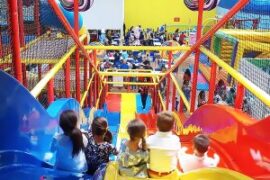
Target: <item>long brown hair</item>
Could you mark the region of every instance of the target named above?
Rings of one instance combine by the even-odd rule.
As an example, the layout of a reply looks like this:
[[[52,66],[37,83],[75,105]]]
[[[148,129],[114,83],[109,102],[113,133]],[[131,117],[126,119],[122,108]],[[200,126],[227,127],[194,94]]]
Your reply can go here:
[[[107,118],[101,117],[95,117],[93,121],[91,126],[92,134],[98,136],[103,136],[104,140],[105,141],[111,143],[112,141],[112,134],[109,130],[108,127],[108,123],[106,119]]]
[[[146,146],[146,142],[144,137],[146,132],[146,127],[143,121],[139,119],[135,119],[133,120],[128,123],[127,130],[130,137],[130,139],[131,141],[135,139],[136,138],[141,138],[142,142],[142,148],[145,152],[146,148],[147,150]]]
[[[73,156],[77,155],[80,151],[84,149],[83,138],[81,131],[76,127],[77,123],[77,116],[75,112],[71,110],[67,110],[63,112],[62,112],[60,116],[60,126],[62,129],[65,135],[69,136],[71,140],[73,145],[72,156]]]

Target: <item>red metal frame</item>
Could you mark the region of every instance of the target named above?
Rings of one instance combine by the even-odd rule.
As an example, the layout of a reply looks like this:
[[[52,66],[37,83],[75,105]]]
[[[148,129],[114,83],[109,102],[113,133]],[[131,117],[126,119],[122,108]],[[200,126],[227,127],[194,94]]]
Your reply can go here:
[[[93,104],[94,103],[93,105],[95,106],[96,102],[98,97],[97,98],[98,94],[97,96],[98,92],[98,77],[95,73],[94,82],[94,98],[93,96],[94,100]],[[93,58],[94,66],[95,68],[97,64],[96,57],[96,50],[93,50],[93,55],[92,53]]]
[[[174,84],[173,85],[172,98],[172,111],[177,110],[175,107],[176,103],[176,88]]]
[[[85,56],[84,61],[84,90],[87,91],[88,81],[88,60]],[[88,100],[86,97],[85,101],[85,105],[88,106]],[[85,40],[84,44],[87,44],[87,41]]]
[[[47,93],[48,99],[48,105],[50,105],[54,100],[54,79],[53,78],[48,82],[47,87],[47,92],[48,94]],[[52,67],[52,65],[49,65],[49,69],[53,68]]]
[[[79,103],[81,98],[80,85],[80,56],[78,48],[77,48],[75,52],[75,70],[76,88],[76,98]],[[77,37],[79,38],[79,7],[79,0],[74,0],[74,30]]]
[[[20,0],[16,3],[18,3],[18,14],[19,26],[20,42],[20,47],[24,47],[25,46],[25,42],[24,25],[24,18],[22,1]],[[27,81],[26,64],[24,63],[22,63],[22,67],[23,79],[23,84],[27,89],[28,84]]]
[[[214,62],[212,62],[211,68],[211,72],[209,86],[209,91],[208,102],[209,104],[213,104],[214,102],[214,94],[215,88],[216,78],[217,64]]]
[[[169,108],[170,94],[171,82],[171,78],[169,73],[167,76],[167,84],[166,99],[166,107],[167,111]],[[169,51],[169,56],[168,61],[169,59],[168,64],[168,69],[172,68],[171,67],[172,62],[173,58],[172,51]],[[172,46],[172,44],[170,41],[170,46]]]
[[[8,2],[9,12],[10,32],[11,33],[10,35],[12,38],[12,58],[14,69],[14,74],[16,79],[21,83],[23,82],[22,69],[22,67],[20,55],[20,41],[19,28],[18,11],[17,0],[9,0],[11,1],[6,1]]]
[[[197,90],[198,72],[199,68],[200,54],[200,50],[198,49],[196,49],[195,60],[194,59],[193,77],[192,81],[191,98],[190,111],[194,113],[196,101]],[[196,37],[197,41],[201,38],[202,32],[202,24],[203,16],[204,0],[199,0],[198,17],[197,28],[197,32]]]
[[[90,109],[92,106],[92,92],[94,91],[90,90],[89,89],[88,97],[88,101]],[[89,79],[93,78],[92,77],[92,66],[90,60],[89,62]],[[93,56],[91,52],[89,55],[92,60],[93,58]],[[91,83],[90,88],[91,90],[91,88],[93,84],[94,83]]]
[[[65,78],[65,90],[66,98],[70,98],[71,97],[70,88],[70,58],[68,58],[65,64],[65,70],[64,68]]]

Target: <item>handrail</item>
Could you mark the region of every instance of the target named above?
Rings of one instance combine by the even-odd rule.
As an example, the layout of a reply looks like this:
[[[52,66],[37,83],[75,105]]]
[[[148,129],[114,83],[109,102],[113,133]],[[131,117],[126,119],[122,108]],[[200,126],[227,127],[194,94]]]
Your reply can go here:
[[[82,107],[87,96],[89,90],[92,84],[93,78],[94,80],[95,73],[93,73],[91,78],[87,86],[87,88],[84,93],[81,100],[80,105]]]
[[[96,107],[98,109],[99,102],[101,97],[100,97],[102,93],[103,89],[104,86],[102,86],[99,92],[98,97],[96,104],[95,108]]]
[[[235,4],[223,18],[219,20],[217,24],[214,26],[203,36],[186,52],[184,54],[170,69],[166,71],[165,75],[160,79],[159,83],[161,83],[162,80],[167,77],[167,75],[174,71],[180,65],[189,57],[189,55],[197,49],[206,41],[223,26],[228,20],[232,17],[240,10],[250,1],[248,0],[241,0]]]
[[[188,46],[92,46],[86,45],[88,46],[84,46],[86,50],[125,50],[132,51],[136,50],[141,51],[139,50],[154,51],[186,51],[190,50],[190,47]]]
[[[116,76],[131,77],[145,77],[162,76],[165,74],[163,73],[137,73],[129,72],[131,73],[125,72],[103,72],[99,71],[99,74],[102,76]]]
[[[160,101],[160,102],[162,106],[163,111],[166,111],[166,107],[163,101],[162,96],[160,90],[158,90],[158,94]]]
[[[210,51],[204,47],[201,47],[200,49],[202,53],[203,53],[209,57],[211,61],[215,62],[218,65],[228,72],[231,76],[239,82],[247,89],[252,93],[266,105],[269,107],[270,107],[270,95],[266,93],[266,92],[262,90],[257,86],[249,80],[246,78],[240,73],[233,68],[222,60],[217,56]]]
[[[104,84],[119,84],[128,85],[132,85],[147,86],[153,86],[158,84],[156,83],[149,83],[135,82],[114,82],[104,81]]]
[[[190,105],[185,95],[184,94],[184,93],[180,87],[179,86],[177,81],[175,77],[171,72],[170,74],[171,78],[176,88],[176,89],[180,96],[183,101],[184,104],[188,112],[190,112]]]

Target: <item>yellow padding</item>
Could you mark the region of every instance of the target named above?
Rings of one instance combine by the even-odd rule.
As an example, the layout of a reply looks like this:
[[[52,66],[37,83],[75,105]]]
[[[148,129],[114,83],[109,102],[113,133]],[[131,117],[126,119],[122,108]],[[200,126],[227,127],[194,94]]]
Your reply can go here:
[[[168,176],[158,179],[177,180],[194,180],[192,179],[201,180],[250,180],[253,178],[250,178],[240,173],[230,170],[222,168],[204,168],[184,173],[176,173],[172,174],[169,178]],[[104,180],[140,180],[143,178],[137,178],[120,176],[118,172],[118,164],[115,162],[110,162],[107,167],[105,176]],[[157,178],[147,178],[145,179],[152,180],[157,180]]]
[[[121,139],[126,138],[128,138],[127,130],[126,128],[129,121],[134,119],[135,118],[136,106],[136,94],[134,93],[122,93],[121,96],[121,114],[119,131],[117,141],[117,147],[119,148],[121,140]]]

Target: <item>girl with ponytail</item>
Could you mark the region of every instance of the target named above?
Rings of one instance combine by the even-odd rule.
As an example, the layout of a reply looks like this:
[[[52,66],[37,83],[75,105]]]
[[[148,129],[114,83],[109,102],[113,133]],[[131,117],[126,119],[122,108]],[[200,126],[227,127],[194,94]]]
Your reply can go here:
[[[121,149],[120,154],[118,158],[119,168],[120,174],[123,176],[127,176],[141,178],[146,178],[148,177],[147,170],[147,164],[149,160],[149,154],[147,150],[145,138],[146,132],[146,127],[143,121],[139,120],[140,119],[136,119],[129,122],[127,127],[127,131],[129,135],[130,139],[123,143]]]
[[[118,153],[115,147],[111,144],[112,140],[112,135],[110,131],[108,129],[108,125],[107,120],[103,117],[95,117],[91,125],[90,131],[86,134],[88,141],[88,143],[85,152],[86,157],[88,166],[88,174],[94,174],[97,169],[105,164],[109,162],[109,157],[111,154],[115,155],[119,154]]]
[[[56,152],[56,157],[55,168],[62,170],[63,170],[82,173],[87,171],[87,165],[85,156],[84,151],[84,144],[82,132],[77,128],[77,116],[75,112],[71,110],[68,110],[61,113],[60,118],[60,126],[63,131],[63,133],[56,136],[53,141],[52,145],[51,150]]]

